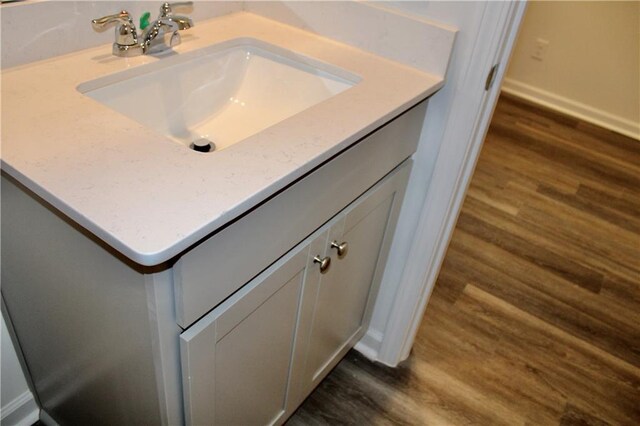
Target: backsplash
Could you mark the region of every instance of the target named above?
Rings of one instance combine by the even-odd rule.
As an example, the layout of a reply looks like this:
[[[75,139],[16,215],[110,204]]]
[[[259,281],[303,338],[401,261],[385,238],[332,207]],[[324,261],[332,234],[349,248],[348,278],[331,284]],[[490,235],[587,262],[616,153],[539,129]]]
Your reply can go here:
[[[161,5],[162,1],[46,1],[30,0],[24,2],[3,4],[0,8],[0,35],[2,40],[1,59],[1,68],[7,68],[113,42],[113,29],[98,33],[91,28],[90,19],[116,13],[122,9],[129,11],[134,18],[135,24],[143,12],[148,11],[154,16]],[[211,18],[243,10],[243,4],[239,1],[196,1],[191,17],[197,21]]]
[[[382,7],[374,2],[346,1],[248,1],[243,3],[246,11],[254,13],[328,37],[435,75],[444,76],[448,67],[450,56],[457,31],[455,27],[450,26]]]
[[[244,10],[254,13],[337,40],[436,75],[444,76],[449,64],[449,55],[457,30],[453,27],[388,9],[371,2],[349,1],[292,1],[288,2],[272,1],[196,1],[191,16],[195,22]],[[113,42],[113,30],[96,33],[90,25],[90,20],[126,9],[133,15],[135,24],[143,12],[150,11],[154,16],[162,1],[62,1],[28,0],[21,2],[0,5],[1,67],[7,68]],[[423,52],[434,52],[428,56]]]

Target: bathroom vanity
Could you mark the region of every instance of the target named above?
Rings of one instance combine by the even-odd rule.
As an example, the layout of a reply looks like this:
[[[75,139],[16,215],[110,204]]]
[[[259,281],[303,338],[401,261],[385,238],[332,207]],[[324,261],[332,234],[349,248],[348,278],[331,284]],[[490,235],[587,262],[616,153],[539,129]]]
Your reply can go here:
[[[106,46],[3,71],[2,297],[36,397],[46,417],[62,424],[128,424],[255,425],[283,423],[367,330],[388,254],[430,95],[443,85],[442,79],[330,40],[247,13],[238,13],[195,25],[171,55],[113,58]],[[205,153],[188,149],[194,138],[204,137],[187,122],[202,123],[201,112],[211,106],[190,95],[218,83],[205,101],[218,95],[231,103],[212,115],[231,114],[224,122],[234,124],[214,142],[218,149]],[[277,75],[265,89],[250,73]],[[160,114],[171,106],[184,121],[177,124]],[[274,99],[252,112],[229,110],[258,104]],[[251,68],[255,56],[274,63]],[[277,86],[296,80],[301,87]],[[188,88],[200,75],[204,81]],[[251,97],[263,90],[265,98]],[[293,67],[299,75],[281,67]]]

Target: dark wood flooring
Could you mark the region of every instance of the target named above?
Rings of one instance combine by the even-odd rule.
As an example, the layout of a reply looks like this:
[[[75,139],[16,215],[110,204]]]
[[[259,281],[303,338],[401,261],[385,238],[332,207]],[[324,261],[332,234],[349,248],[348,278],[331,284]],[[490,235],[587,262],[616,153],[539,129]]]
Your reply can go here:
[[[289,425],[576,425],[640,425],[640,142],[504,96],[500,100],[411,357],[396,370],[371,363],[352,350],[289,421]]]

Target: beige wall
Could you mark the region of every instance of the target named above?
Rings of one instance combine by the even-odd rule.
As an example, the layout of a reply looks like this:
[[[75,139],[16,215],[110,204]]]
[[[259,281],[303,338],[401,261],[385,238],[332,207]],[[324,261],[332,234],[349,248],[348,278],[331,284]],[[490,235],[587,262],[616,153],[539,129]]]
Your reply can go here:
[[[640,117],[640,2],[552,2],[532,1],[528,7],[508,72],[504,88],[553,104],[570,112],[591,116],[592,121],[608,121],[608,127],[619,126],[619,130],[634,133],[638,138]],[[531,57],[537,38],[548,40],[549,44],[544,58],[541,62]]]

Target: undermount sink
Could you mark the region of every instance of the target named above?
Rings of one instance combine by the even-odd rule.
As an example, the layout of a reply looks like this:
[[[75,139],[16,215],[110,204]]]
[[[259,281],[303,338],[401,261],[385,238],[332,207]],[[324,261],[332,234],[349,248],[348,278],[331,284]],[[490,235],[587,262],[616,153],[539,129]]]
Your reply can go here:
[[[207,145],[211,142],[212,150],[221,150],[261,131],[348,89],[358,83],[358,77],[336,67],[254,39],[235,39],[193,52],[163,58],[159,61],[81,84],[78,91],[185,146]]]

